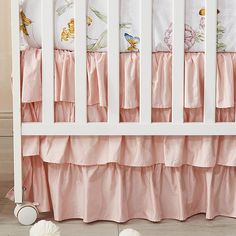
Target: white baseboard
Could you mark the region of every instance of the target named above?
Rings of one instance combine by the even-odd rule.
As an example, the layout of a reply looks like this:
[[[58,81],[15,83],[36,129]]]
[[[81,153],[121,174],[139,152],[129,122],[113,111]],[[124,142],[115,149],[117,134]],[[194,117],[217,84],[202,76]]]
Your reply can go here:
[[[13,115],[11,111],[0,111],[0,180],[3,181],[12,181],[13,179],[13,142],[12,138],[13,134],[13,127],[12,123],[13,119]]]
[[[12,137],[13,135],[13,123],[12,125],[13,117],[13,113],[10,111],[0,111],[0,137]]]
[[[14,138],[5,136],[6,137],[0,137],[0,181],[11,181],[13,178],[13,139]]]

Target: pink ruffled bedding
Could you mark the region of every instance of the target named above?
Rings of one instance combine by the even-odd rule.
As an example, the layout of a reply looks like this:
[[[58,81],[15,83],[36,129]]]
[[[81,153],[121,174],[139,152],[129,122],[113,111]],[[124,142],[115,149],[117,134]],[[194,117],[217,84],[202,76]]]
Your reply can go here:
[[[124,166],[114,163],[103,165],[83,166],[71,164],[56,164],[43,162],[39,156],[33,157],[25,157],[23,162],[25,171],[24,185],[27,189],[24,196],[28,200],[40,203],[39,208],[40,212],[54,211],[54,218],[58,221],[75,218],[82,218],[86,223],[99,220],[106,220],[120,222],[124,222],[133,218],[143,218],[152,221],[159,221],[167,218],[183,220],[195,214],[202,213],[206,213],[206,218],[211,219],[219,215],[236,217],[236,205],[235,201],[236,191],[235,187],[236,167],[217,166],[210,168],[202,168],[186,165],[179,167],[167,167],[162,164],[158,164],[148,167],[136,167]]]
[[[120,96],[121,108],[128,109],[139,107],[139,53],[120,53],[120,65]],[[152,94],[153,108],[171,108],[171,82],[172,54],[170,53],[158,52],[153,54],[153,65]],[[100,104],[98,105],[104,108],[107,104],[107,53],[88,53],[87,61],[88,99],[88,105]],[[185,108],[198,108],[203,106],[204,61],[204,53],[185,53]],[[221,108],[225,108],[234,107],[235,102],[234,93],[236,86],[235,80],[236,76],[236,53],[218,53],[217,79],[216,102],[216,107]],[[22,86],[22,102],[26,103],[42,101],[41,90],[41,49],[30,49],[22,52],[22,75],[23,79]],[[74,53],[69,51],[55,50],[55,101],[61,101],[74,102]]]
[[[236,174],[236,137],[163,137],[115,137],[23,137],[24,183],[26,189],[24,196],[25,200],[39,202],[39,210],[43,212],[53,210],[55,219],[59,221],[72,218],[81,218],[86,222],[98,220],[111,220],[119,222],[123,222],[133,218],[144,218],[153,221],[158,221],[164,218],[170,218],[183,220],[192,215],[204,212],[209,220],[217,215],[236,217],[236,189],[234,185]],[[31,49],[22,53],[22,120],[37,122],[41,120],[41,51],[37,49]],[[60,51],[55,51],[55,122],[74,122],[74,61],[72,52]],[[106,68],[106,53],[88,53],[88,121],[99,122],[106,121],[106,106],[107,102],[106,85],[107,81]],[[153,122],[171,121],[171,53],[153,53],[153,103],[152,118]],[[225,53],[218,55],[217,101],[216,118],[218,122],[233,122],[235,118],[235,88],[236,58],[235,54]],[[130,54],[121,54],[121,105],[120,116],[121,122],[138,121],[139,111],[138,54],[134,53]],[[186,55],[185,102],[185,122],[202,121],[203,99],[203,53],[190,53]],[[7,196],[12,199],[12,191]]]

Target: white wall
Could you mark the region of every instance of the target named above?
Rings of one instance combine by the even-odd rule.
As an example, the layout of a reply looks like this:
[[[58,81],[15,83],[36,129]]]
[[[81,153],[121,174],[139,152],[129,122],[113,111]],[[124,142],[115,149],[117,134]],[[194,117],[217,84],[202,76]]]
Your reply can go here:
[[[0,181],[12,179],[12,107],[11,84],[11,46],[10,33],[11,29],[10,14],[10,0],[0,0]]]
[[[7,112],[12,111],[12,108],[11,103],[12,103],[10,86],[11,68],[11,49],[10,32],[11,28],[10,21],[10,0],[0,0],[0,33],[1,31],[0,38],[0,112],[4,111]]]
[[[10,135],[12,112],[12,106],[11,85],[11,44],[10,33],[11,29],[10,14],[10,0],[0,0],[0,57],[0,136],[6,135],[8,132]]]

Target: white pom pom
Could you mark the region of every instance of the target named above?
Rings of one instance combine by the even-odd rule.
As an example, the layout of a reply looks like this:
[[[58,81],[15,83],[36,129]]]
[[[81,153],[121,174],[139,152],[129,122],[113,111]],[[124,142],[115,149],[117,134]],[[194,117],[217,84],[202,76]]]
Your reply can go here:
[[[141,236],[141,234],[137,231],[133,229],[127,229],[123,230],[122,232],[120,232],[119,236]]]
[[[51,221],[47,221],[43,220],[41,221],[40,221],[33,226],[31,227],[30,232],[30,236],[60,236],[60,234],[59,227],[58,227],[53,223]]]

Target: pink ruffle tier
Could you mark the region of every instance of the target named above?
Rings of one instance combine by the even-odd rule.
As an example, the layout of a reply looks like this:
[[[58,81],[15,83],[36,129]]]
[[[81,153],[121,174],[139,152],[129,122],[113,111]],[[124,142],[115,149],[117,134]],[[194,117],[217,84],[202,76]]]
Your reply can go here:
[[[59,221],[72,218],[81,218],[86,222],[98,220],[111,220],[119,222],[123,222],[133,218],[144,218],[153,221],[158,221],[164,218],[170,218],[183,220],[194,214],[205,212],[207,218],[212,218],[218,215],[236,217],[236,189],[234,185],[236,174],[236,137],[129,137],[122,137],[23,137],[23,143],[25,200],[39,202],[39,210],[43,212],[53,210],[55,219]],[[41,51],[37,49],[31,49],[22,53],[22,120],[36,122],[41,120]],[[55,89],[55,122],[74,122],[74,60],[72,52],[62,51],[55,51]],[[106,108],[107,100],[106,85],[107,81],[106,68],[106,53],[89,53],[88,58],[88,121],[106,121]],[[171,53],[153,53],[153,107],[152,118],[153,122],[171,121]],[[120,116],[121,122],[138,121],[139,93],[138,73],[139,69],[139,55],[135,53],[121,54],[121,109]],[[235,88],[234,81],[236,70],[236,54],[224,53],[218,55],[217,102],[217,113],[216,118],[218,122],[231,122],[235,120],[234,95]],[[186,57],[185,102],[185,121],[202,121],[203,91],[203,69],[204,55],[200,53],[187,53]],[[12,191],[7,196],[12,199]]]

